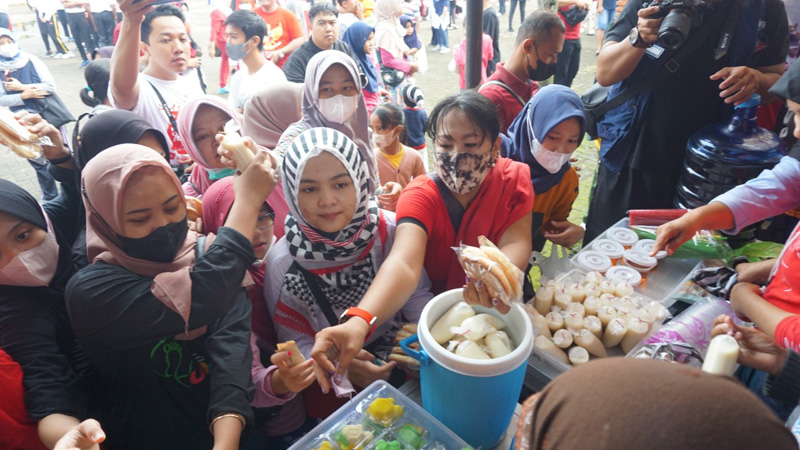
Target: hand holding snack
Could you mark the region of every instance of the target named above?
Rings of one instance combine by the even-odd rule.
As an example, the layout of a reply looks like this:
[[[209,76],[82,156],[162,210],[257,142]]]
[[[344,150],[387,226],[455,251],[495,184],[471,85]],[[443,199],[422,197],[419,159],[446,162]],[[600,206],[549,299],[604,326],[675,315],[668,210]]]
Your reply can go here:
[[[28,130],[26,123],[21,122],[8,108],[0,108],[0,142],[6,145],[15,153],[23,158],[32,159],[39,157],[43,152],[42,148],[39,144],[39,140],[40,136]],[[36,117],[45,124],[35,127],[37,130],[45,128],[48,123],[41,120],[40,116],[21,111],[18,116],[23,117],[27,115]],[[59,135],[57,138],[58,149],[63,150],[63,144]],[[33,120],[29,118],[28,121]]]
[[[469,280],[465,288],[464,296],[468,303],[478,303],[488,307],[494,307],[503,312],[507,312],[511,303],[521,301],[523,274],[493,243],[483,236],[479,236],[478,240],[481,247],[462,246],[456,250],[459,255],[459,260]]]
[[[54,447],[54,450],[99,450],[99,444],[105,440],[106,436],[99,423],[94,419],[86,419],[78,425],[72,428],[58,440]]]
[[[290,392],[300,392],[313,383],[315,379],[313,360],[305,360],[298,350],[294,351],[280,350],[270,356],[270,362],[279,368],[272,375],[272,387],[274,392],[279,395],[284,395]],[[296,364],[292,361],[297,361],[299,356],[300,362]]]

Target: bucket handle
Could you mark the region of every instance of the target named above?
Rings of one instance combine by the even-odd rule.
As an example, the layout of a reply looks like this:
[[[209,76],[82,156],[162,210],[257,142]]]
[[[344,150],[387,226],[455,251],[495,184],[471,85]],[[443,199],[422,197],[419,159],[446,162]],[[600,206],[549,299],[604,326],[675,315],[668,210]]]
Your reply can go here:
[[[423,350],[418,351],[413,349],[409,347],[409,345],[419,341],[419,337],[418,334],[415,334],[402,340],[399,343],[404,352],[411,357],[416,360],[420,362],[422,366],[427,366],[429,363],[429,357],[427,353]]]

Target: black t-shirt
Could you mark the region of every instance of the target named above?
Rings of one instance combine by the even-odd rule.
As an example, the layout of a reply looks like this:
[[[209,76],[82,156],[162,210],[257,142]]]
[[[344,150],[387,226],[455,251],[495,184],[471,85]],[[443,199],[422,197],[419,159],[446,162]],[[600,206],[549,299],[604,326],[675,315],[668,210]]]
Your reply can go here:
[[[283,67],[284,73],[288,81],[296,83],[304,83],[306,70],[308,63],[312,57],[323,50],[314,44],[311,38],[290,54]],[[334,43],[331,50],[337,50],[347,54],[355,61],[357,60],[346,43],[338,39]]]
[[[493,50],[493,56],[492,61],[498,64],[501,60],[499,37],[499,20],[493,7],[490,7],[483,11],[483,32],[492,38]]]
[[[627,164],[636,169],[667,174],[677,183],[685,153],[685,146],[690,136],[704,126],[729,118],[732,110],[719,96],[721,81],[709,80],[710,75],[729,65],[729,54],[716,61],[714,56],[725,21],[733,2],[727,0],[705,12],[702,27],[713,26],[721,31],[712,38],[707,39],[686,59],[677,72],[667,77],[652,88],[648,105],[643,115],[634,150],[630,154]],[[765,0],[765,25],[760,32],[750,67],[770,66],[784,62],[788,49],[788,23],[784,5],[781,0]],[[636,26],[638,20],[637,11],[642,8],[643,0],[630,0],[606,35],[606,41],[626,42],[631,29]],[[698,26],[690,31],[687,41],[700,30]]]

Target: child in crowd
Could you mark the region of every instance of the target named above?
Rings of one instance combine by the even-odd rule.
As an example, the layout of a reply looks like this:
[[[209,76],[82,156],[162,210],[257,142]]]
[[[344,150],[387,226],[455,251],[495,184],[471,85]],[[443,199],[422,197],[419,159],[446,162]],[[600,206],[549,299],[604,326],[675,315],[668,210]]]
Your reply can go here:
[[[339,131],[323,128],[313,128],[302,133],[292,144],[284,158],[282,178],[290,209],[286,222],[286,234],[269,252],[267,260],[269,271],[265,280],[264,293],[271,316],[275,324],[279,341],[294,340],[306,358],[310,357],[315,334],[326,328],[337,324],[341,315],[351,307],[355,307],[368,289],[393,246],[395,231],[394,214],[380,210],[371,190],[366,161],[350,139]],[[376,365],[372,355],[363,349],[350,366],[349,379],[353,384],[364,387],[378,379],[388,379],[395,363]],[[423,307],[432,298],[428,277],[422,274],[408,291],[402,311],[402,320],[416,322]],[[369,344],[388,331],[388,326],[382,326],[365,341]],[[305,391],[307,405],[311,404],[308,395],[319,395],[319,388],[313,386]],[[332,403],[330,399],[318,403]]]
[[[504,141],[503,152],[510,159],[527,164],[530,168],[536,200],[533,207],[532,244],[534,250],[541,251],[546,240],[567,247],[573,246],[583,238],[584,228],[567,220],[573,204],[578,194],[578,174],[569,162],[572,155],[582,141],[585,131],[585,121],[583,105],[577,93],[562,85],[550,85],[540,89],[511,124],[507,132],[508,140]]]
[[[427,128],[428,117],[426,112],[423,107],[424,99],[424,95],[422,89],[416,85],[410,84],[403,87],[402,94],[404,107],[403,112],[405,119],[405,123],[406,139],[404,143],[419,152],[422,159],[425,170],[428,171],[428,161],[427,144],[425,136],[425,132]]]
[[[104,58],[92,61],[88,64],[84,70],[84,77],[87,84],[80,92],[80,97],[83,103],[93,109],[88,114],[88,118],[92,118],[95,115],[101,112],[111,110],[112,106],[108,98],[108,91],[110,72],[110,59]]]
[[[416,178],[405,188],[398,204],[397,242],[371,285],[358,304],[358,316],[368,319],[373,316],[379,325],[391,318],[407,301],[418,284],[420,275],[426,272],[431,276],[433,294],[464,287],[464,300],[507,312],[508,307],[497,300],[493,301],[483,286],[468,279],[451,248],[460,244],[478,245],[478,236],[486,236],[521,270],[527,265],[531,252],[530,232],[533,191],[530,181],[530,170],[526,165],[500,157],[500,125],[496,109],[486,97],[471,91],[463,91],[442,100],[432,111],[429,133],[435,144],[436,174]],[[340,325],[317,332],[312,355],[320,368],[317,379],[324,387],[330,386],[322,372],[342,374],[369,333],[367,322],[357,317]],[[334,368],[330,354],[338,351],[339,368]]]
[[[278,416],[261,423],[256,423],[256,429],[247,442],[260,448],[285,449],[289,443],[311,429],[314,424],[310,423],[304,426],[306,416],[302,398],[295,395],[314,382],[313,359],[290,367],[291,356],[285,351],[277,352],[277,339],[272,321],[269,315],[263,294],[264,279],[266,270],[266,254],[275,241],[274,232],[275,226],[273,209],[265,201],[259,210],[255,228],[251,240],[257,261],[248,267],[247,272],[253,283],[246,289],[252,307],[251,320],[251,347],[253,354],[252,376],[255,387],[255,397],[250,405],[259,409],[280,407]],[[203,197],[202,218],[204,232],[216,234],[225,223],[235,200],[233,177],[227,177],[211,185]]]
[[[403,188],[414,178],[426,173],[422,158],[415,150],[407,147],[402,143],[405,133],[405,122],[403,113],[399,106],[393,103],[384,103],[377,107],[370,116],[370,124],[379,174],[382,183],[397,183]],[[394,211],[396,207],[396,198],[390,197],[386,199],[379,195],[378,200],[381,207],[390,211]]]
[[[373,59],[375,28],[363,22],[359,21],[350,25],[342,38],[350,47],[366,77],[367,83],[363,88],[363,93],[368,113],[371,113],[374,108],[381,102],[380,94],[383,90],[381,84],[380,70],[377,64]]]
[[[108,149],[93,158],[83,170],[82,185],[87,215],[87,243],[89,260],[94,262],[74,275],[66,287],[67,308],[79,343],[90,357],[107,390],[102,407],[110,412],[103,422],[109,448],[167,448],[174,449],[237,448],[242,430],[254,420],[250,406],[253,390],[250,363],[250,303],[242,286],[246,272],[256,259],[251,241],[260,208],[276,183],[266,151],[260,151],[242,175],[235,180],[236,199],[219,234],[202,237],[188,229],[186,203],[178,178],[163,157],[134,143]]]
[[[491,37],[487,33],[482,33],[482,47],[481,70],[481,85],[486,82],[487,74],[487,68],[489,63],[493,58],[493,46]],[[466,85],[465,75],[466,61],[466,35],[460,43],[454,54],[454,59],[459,77],[459,85],[461,89],[465,89]]]

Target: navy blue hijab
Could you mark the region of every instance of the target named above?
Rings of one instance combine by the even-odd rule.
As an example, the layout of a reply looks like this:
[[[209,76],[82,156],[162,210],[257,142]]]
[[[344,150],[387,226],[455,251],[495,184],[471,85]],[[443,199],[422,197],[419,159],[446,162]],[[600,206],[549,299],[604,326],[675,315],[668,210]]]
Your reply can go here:
[[[403,27],[406,28],[409,21],[412,25],[413,31],[411,35],[404,35],[404,41],[409,48],[421,48],[422,44],[417,34],[416,28],[412,17],[408,15],[404,15],[400,17],[400,21]]]
[[[369,92],[374,93],[378,91],[379,87],[378,75],[372,62],[368,55],[364,51],[364,46],[370,35],[375,31],[373,27],[361,21],[357,21],[349,26],[342,37],[342,40],[348,44],[366,76],[368,81],[364,88]]]
[[[507,132],[508,144],[503,146],[504,157],[530,165],[531,179],[536,196],[542,194],[560,182],[571,165],[568,161],[556,174],[551,174],[537,162],[531,151],[531,144],[534,139],[541,141],[552,129],[565,120],[575,117],[580,122],[581,134],[578,143],[579,147],[585,133],[585,114],[583,104],[577,93],[571,89],[561,85],[548,85],[538,90],[532,98],[525,106],[509,127]]]

